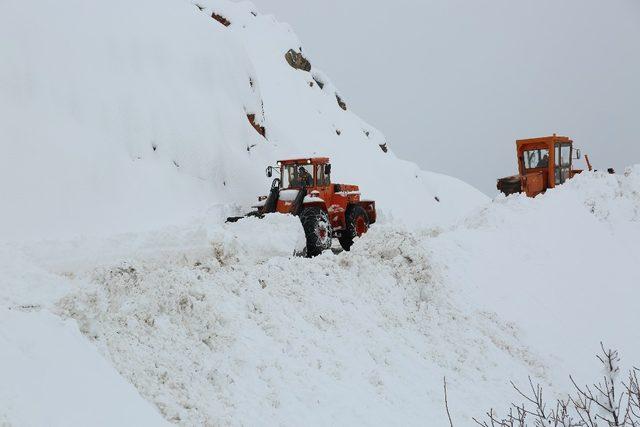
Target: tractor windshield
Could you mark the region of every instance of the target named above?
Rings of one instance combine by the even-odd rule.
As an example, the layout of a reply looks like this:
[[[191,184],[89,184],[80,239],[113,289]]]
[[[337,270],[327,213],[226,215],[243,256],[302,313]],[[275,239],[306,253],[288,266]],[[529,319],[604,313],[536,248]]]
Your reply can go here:
[[[535,150],[530,150],[524,151],[524,165],[525,169],[529,169],[540,168],[548,167],[549,159],[549,149],[537,149]]]
[[[309,164],[294,164],[284,166],[282,181],[283,188],[302,187],[309,187],[314,185],[313,172],[313,165]]]

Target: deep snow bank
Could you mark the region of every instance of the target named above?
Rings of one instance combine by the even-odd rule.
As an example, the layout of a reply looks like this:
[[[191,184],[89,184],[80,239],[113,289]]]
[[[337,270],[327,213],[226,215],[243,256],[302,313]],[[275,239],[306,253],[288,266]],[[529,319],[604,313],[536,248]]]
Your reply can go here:
[[[198,7],[186,0],[118,0],[103,2],[37,0],[32,2],[9,0],[0,4],[0,37],[11,42],[0,45],[0,193],[4,202],[0,218],[0,238],[35,238],[133,231],[186,221],[216,204],[249,204],[268,189],[263,167],[282,157],[328,155],[334,160],[334,180],[361,184],[365,195],[377,199],[380,210],[388,216],[414,223],[438,222],[456,217],[485,199],[480,193],[456,179],[428,173],[379,150],[384,138],[378,131],[338,105],[332,83],[314,65],[310,73],[291,68],[284,59],[285,51],[302,46],[289,27],[278,23],[273,17],[258,14],[250,3],[200,2]],[[266,128],[266,140],[251,127],[247,115]],[[210,17],[214,12],[223,13],[232,24],[226,27]],[[324,81],[322,90],[313,78]]]
[[[436,426],[442,408],[441,379],[445,374],[465,407],[456,409],[457,414],[471,415],[497,399],[506,387],[503,376],[524,377],[530,372],[544,377],[544,363],[518,338],[518,330],[489,311],[479,312],[448,290],[441,279],[442,266],[434,265],[420,243],[430,234],[415,234],[394,228],[376,227],[349,252],[336,255],[328,252],[312,260],[287,256],[273,256],[256,244],[245,252],[243,243],[219,245],[222,229],[212,233],[209,253],[196,254],[190,249],[158,262],[142,252],[132,253],[128,260],[77,274],[73,282],[77,289],[59,302],[59,314],[76,319],[81,330],[113,361],[114,365],[146,398],[155,403],[168,420],[186,425],[217,424],[261,424],[266,418],[271,423],[289,425],[418,424],[433,420]],[[250,226],[241,222],[225,231]],[[276,239],[277,234],[264,229],[264,233]],[[236,234],[241,242],[246,233]],[[483,394],[484,387],[494,391]]]
[[[638,307],[640,297],[640,168],[638,164],[619,175],[610,175],[602,172],[581,174],[562,186],[532,199],[519,195],[500,197],[471,215],[457,226],[429,242],[436,263],[448,266],[449,283],[454,291],[467,294],[479,309],[483,307],[494,311],[506,320],[512,321],[524,330],[526,342],[545,356],[557,361],[565,375],[556,382],[558,387],[568,389],[567,377],[569,373],[589,379],[598,371],[598,361],[590,356],[598,352],[599,342],[620,350],[625,364],[640,362],[640,330],[633,326],[640,321]]]
[[[501,410],[514,399],[509,380],[524,384],[529,375],[560,394],[569,389],[568,373],[587,383],[599,374],[593,356],[601,340],[620,349],[625,365],[640,360],[638,329],[625,326],[637,324],[639,215],[640,209],[640,168],[634,167],[623,175],[585,174],[535,200],[519,196],[499,197],[454,226],[409,231],[397,225],[378,225],[356,242],[351,253],[328,253],[311,260],[291,256],[302,230],[296,218],[278,215],[221,225],[209,215],[189,225],[99,239],[27,243],[19,247],[21,256],[2,269],[14,272],[0,289],[0,298],[6,306],[30,308],[26,316],[50,316],[51,311],[68,320],[73,318],[88,342],[94,343],[115,369],[169,420],[183,424],[255,424],[267,419],[280,424],[369,424],[446,425],[442,396],[442,376],[447,377],[454,420],[463,424],[491,407]],[[20,413],[2,408],[0,415],[13,421],[24,419]],[[13,244],[0,258],[7,261],[17,249]]]
[[[97,425],[101,426],[120,425],[164,425],[165,421],[157,409],[142,398],[136,389],[117,372],[109,361],[80,332],[75,321],[62,319],[52,313],[58,300],[71,291],[68,275],[58,274],[34,263],[34,257],[17,252],[14,247],[0,246],[0,379],[0,424],[22,426],[53,425]]]
[[[110,357],[117,369],[170,419],[184,423],[257,423],[265,417],[282,424],[446,424],[442,399],[442,376],[447,376],[455,419],[464,424],[490,407],[501,408],[514,398],[509,379],[523,385],[530,374],[551,392],[563,393],[569,389],[568,373],[585,382],[598,376],[597,362],[593,357],[601,340],[621,350],[626,364],[640,360],[640,337],[636,325],[640,277],[638,251],[626,245],[640,238],[640,168],[632,168],[621,175],[587,173],[535,200],[520,196],[500,197],[453,227],[408,231],[396,226],[377,226],[358,242],[350,253],[326,253],[312,260],[291,257],[284,251],[278,256],[265,256],[260,242],[250,246],[252,223],[209,228],[210,252],[196,254],[190,250],[159,262],[141,254],[124,263],[87,270],[74,279],[78,289],[61,300],[58,312],[78,320],[80,328]],[[231,232],[236,243],[219,245],[220,239],[228,239]],[[270,242],[268,227],[260,238]]]
[[[0,307],[0,322],[2,329],[0,336],[0,377],[2,381],[0,388],[0,424],[17,425],[91,425],[102,426],[125,425],[163,425],[167,424],[149,402],[144,401],[133,386],[118,374],[110,363],[80,333],[75,322],[62,320],[54,315],[38,308],[17,306],[10,309]]]

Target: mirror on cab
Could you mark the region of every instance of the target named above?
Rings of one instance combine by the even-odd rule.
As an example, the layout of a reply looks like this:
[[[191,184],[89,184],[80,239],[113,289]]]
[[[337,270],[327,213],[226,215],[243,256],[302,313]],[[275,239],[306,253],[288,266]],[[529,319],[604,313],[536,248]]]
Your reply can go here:
[[[273,168],[272,166],[268,166],[266,169],[266,175],[269,179],[270,178],[273,176]]]
[[[575,149],[575,155],[576,155],[575,159],[580,159],[581,157],[581,150],[579,149]]]
[[[331,164],[326,164],[324,170],[325,170],[325,174],[329,175],[331,172]]]

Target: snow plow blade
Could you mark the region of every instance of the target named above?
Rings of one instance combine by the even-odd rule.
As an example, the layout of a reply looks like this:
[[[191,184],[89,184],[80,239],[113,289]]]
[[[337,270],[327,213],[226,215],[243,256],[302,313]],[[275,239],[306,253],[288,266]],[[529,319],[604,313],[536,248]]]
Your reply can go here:
[[[250,217],[264,218],[264,215],[258,211],[253,211],[241,216],[239,216],[227,217],[225,223],[234,223],[243,218]]]

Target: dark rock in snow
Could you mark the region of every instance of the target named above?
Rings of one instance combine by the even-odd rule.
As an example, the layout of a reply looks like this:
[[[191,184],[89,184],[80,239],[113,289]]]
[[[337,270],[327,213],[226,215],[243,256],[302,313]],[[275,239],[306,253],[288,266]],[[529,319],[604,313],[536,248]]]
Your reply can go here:
[[[255,121],[255,114],[247,114],[247,117],[249,121],[252,126],[261,136],[266,137],[266,132],[265,127],[262,126]]]
[[[289,49],[285,54],[285,58],[289,65],[294,68],[309,72],[311,69],[311,65],[309,61],[299,52],[297,52],[293,49]]]
[[[213,12],[211,16],[214,19],[219,22],[226,27],[227,27],[232,23],[224,17],[220,15]]]

